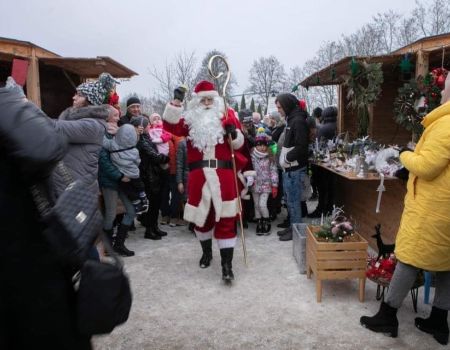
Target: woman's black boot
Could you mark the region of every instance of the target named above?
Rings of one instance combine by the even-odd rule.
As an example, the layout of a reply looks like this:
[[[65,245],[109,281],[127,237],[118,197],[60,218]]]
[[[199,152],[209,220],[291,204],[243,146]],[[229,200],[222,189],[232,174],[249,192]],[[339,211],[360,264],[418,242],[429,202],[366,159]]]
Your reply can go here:
[[[433,335],[437,342],[443,345],[447,345],[449,336],[449,329],[447,320],[448,314],[448,310],[444,310],[433,306],[430,315],[428,319],[420,318],[415,318],[415,326],[422,331]]]
[[[398,333],[398,320],[396,315],[398,309],[394,308],[390,306],[386,303],[382,302],[379,310],[377,314],[372,317],[366,316],[361,316],[360,321],[361,325],[369,329],[374,332],[383,333],[388,336],[393,337],[397,337]]]

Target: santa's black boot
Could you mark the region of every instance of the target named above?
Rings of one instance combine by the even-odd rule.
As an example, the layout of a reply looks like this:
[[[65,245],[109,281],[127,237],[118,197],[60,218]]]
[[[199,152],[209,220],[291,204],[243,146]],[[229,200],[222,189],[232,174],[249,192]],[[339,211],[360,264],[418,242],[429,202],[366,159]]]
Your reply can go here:
[[[433,306],[430,315],[428,319],[420,318],[415,318],[415,326],[422,331],[433,335],[437,342],[443,345],[447,345],[449,336],[449,329],[447,320],[448,314],[448,310],[444,310]]]
[[[222,270],[222,279],[226,282],[230,282],[234,279],[234,275],[232,269],[232,263],[234,248],[222,248],[224,249],[220,249],[221,260]]]
[[[257,219],[256,234],[260,236],[261,235],[263,234],[263,223],[262,218],[259,218]]]
[[[386,302],[382,302],[379,310],[377,314],[372,317],[364,316],[361,317],[360,320],[361,325],[369,329],[374,332],[383,333],[388,336],[393,337],[397,337],[398,333],[398,329],[397,308],[390,307]]]
[[[210,263],[213,258],[212,255],[212,239],[210,239],[206,240],[200,241],[202,248],[203,254],[199,262],[200,269],[201,268],[206,268],[210,266]]]

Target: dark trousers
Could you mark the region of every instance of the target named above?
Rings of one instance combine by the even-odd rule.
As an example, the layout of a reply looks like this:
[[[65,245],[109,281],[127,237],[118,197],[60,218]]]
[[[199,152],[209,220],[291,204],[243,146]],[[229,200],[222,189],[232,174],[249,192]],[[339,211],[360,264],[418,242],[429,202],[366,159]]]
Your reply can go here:
[[[318,210],[326,214],[332,211],[334,202],[334,176],[328,171],[320,167],[316,167],[317,172],[318,192],[318,203],[317,210]]]
[[[152,227],[157,226],[159,213],[161,207],[162,197],[162,190],[164,186],[167,181],[167,177],[162,175],[160,179],[160,183],[157,187],[154,183],[145,182],[145,192],[147,196],[149,203],[149,210],[143,214],[143,218],[142,223],[145,227]]]
[[[176,175],[171,174],[163,189],[162,191],[161,214],[164,217],[179,218],[181,201],[180,194],[178,190],[176,179]]]
[[[129,201],[135,201],[140,199],[140,193],[143,193],[145,190],[145,186],[143,182],[140,178],[135,178],[137,179],[132,179],[131,178],[129,182],[126,182],[120,181],[119,186],[120,190],[131,200]]]

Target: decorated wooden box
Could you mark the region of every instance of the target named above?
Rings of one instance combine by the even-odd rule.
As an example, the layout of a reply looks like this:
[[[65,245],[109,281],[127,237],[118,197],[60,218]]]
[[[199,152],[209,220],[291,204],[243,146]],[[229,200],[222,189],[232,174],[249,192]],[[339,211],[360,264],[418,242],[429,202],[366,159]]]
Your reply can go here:
[[[347,241],[337,243],[318,240],[314,233],[320,230],[320,226],[307,226],[307,233],[306,254],[307,274],[307,278],[311,278],[311,273],[315,274],[316,282],[316,290],[317,302],[321,302],[322,292],[322,280],[352,279],[359,279],[359,298],[360,302],[364,302],[365,288],[368,242],[362,237],[358,233],[354,233]]]

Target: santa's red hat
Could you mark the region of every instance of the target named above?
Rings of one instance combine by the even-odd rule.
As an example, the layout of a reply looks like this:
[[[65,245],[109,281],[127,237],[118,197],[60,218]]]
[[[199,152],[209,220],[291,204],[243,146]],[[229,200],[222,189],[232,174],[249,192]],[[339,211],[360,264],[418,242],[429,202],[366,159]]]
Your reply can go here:
[[[202,80],[195,86],[194,91],[195,92],[197,96],[218,96],[218,92],[217,92],[214,84],[208,81],[204,80]]]

